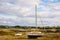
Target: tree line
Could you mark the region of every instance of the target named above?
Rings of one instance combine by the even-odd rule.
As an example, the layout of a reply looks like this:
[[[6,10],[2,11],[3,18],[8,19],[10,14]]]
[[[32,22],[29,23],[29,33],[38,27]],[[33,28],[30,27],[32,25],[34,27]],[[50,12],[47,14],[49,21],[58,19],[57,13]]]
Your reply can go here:
[[[24,28],[22,29],[29,28],[36,28],[35,26],[18,26],[20,25],[12,26],[8,26],[0,25],[0,28]],[[60,26],[47,26],[43,27],[39,26],[41,27],[36,27],[39,29],[45,29],[43,28],[48,29],[60,29]]]

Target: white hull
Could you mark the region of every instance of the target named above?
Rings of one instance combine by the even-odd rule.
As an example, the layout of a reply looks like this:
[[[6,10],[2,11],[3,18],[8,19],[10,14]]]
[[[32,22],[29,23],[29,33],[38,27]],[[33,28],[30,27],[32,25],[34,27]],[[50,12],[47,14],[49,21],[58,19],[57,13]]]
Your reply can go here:
[[[27,32],[28,39],[29,38],[35,38],[43,36],[44,34],[40,32]]]

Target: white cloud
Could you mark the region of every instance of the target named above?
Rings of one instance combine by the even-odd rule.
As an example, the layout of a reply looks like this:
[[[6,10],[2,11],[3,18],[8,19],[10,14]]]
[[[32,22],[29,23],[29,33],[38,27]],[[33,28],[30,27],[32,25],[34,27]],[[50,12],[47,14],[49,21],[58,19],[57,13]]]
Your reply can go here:
[[[34,8],[34,4],[39,4],[39,0],[17,0],[19,1],[15,0],[10,0],[10,2],[16,2],[14,3],[16,4],[9,3],[9,1],[6,0],[6,2],[1,0],[2,2],[0,6],[0,11],[2,11],[6,13],[19,15],[27,14],[25,13],[31,11],[32,8]],[[26,3],[26,1],[27,1],[27,2]]]
[[[35,4],[37,4],[38,8],[41,8],[43,11],[40,11],[36,13],[38,14],[38,25],[41,25],[41,20],[44,21],[44,24],[46,23],[47,24],[49,25],[50,24],[50,25],[53,25],[55,23],[59,24],[59,20],[60,18],[59,17],[60,17],[60,3],[53,3],[53,4],[49,4],[48,6],[40,5],[40,3],[43,3],[41,0],[2,0],[0,1],[0,12],[3,12],[4,14],[8,14],[8,15],[0,15],[0,19],[2,19],[3,20],[2,22],[6,23],[7,20],[9,20],[9,22],[8,23],[14,23],[14,24],[16,23],[16,24],[20,24],[23,25],[23,22],[24,24],[33,25],[35,24],[35,13],[33,9],[35,8]],[[54,1],[54,0],[48,0],[48,1]],[[43,18],[40,20],[40,17]],[[12,21],[10,21],[11,19]],[[4,21],[4,20],[6,20]],[[3,20],[4,19],[4,20]],[[13,20],[14,20],[14,21]],[[12,21],[13,21],[13,22]],[[58,22],[58,23],[57,22]]]
[[[0,19],[9,19],[16,20],[18,17],[17,16],[7,15],[0,15]]]
[[[49,7],[50,9],[51,7],[52,11],[60,11],[60,3],[52,3],[54,4],[50,4]]]

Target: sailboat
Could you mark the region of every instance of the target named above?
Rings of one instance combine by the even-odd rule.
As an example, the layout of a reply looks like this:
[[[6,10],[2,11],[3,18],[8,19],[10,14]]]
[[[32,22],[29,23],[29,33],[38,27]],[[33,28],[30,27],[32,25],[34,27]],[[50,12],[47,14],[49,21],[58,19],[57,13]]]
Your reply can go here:
[[[32,32],[27,32],[28,39],[29,38],[33,38],[42,37],[40,36],[44,35],[44,33],[37,31],[30,31]],[[35,20],[36,30],[37,28],[37,5],[35,5]]]

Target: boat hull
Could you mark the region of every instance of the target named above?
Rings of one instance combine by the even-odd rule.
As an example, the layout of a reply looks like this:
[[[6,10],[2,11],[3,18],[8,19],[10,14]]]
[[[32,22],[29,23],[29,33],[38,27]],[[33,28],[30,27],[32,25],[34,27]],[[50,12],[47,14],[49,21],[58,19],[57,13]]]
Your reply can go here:
[[[33,38],[42,37],[43,33],[39,32],[27,32],[28,39],[29,38]]]
[[[28,35],[28,38],[34,38],[43,37],[41,35]]]

